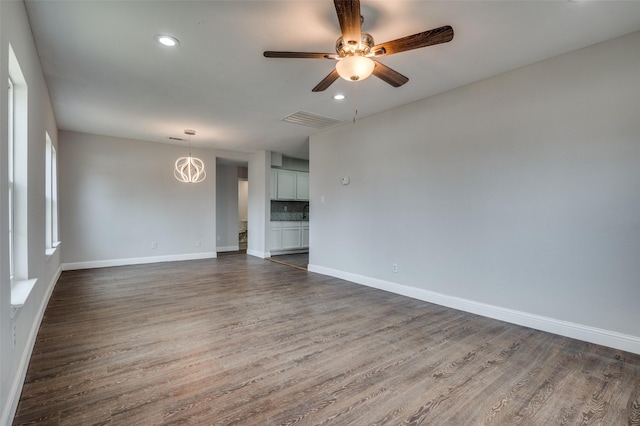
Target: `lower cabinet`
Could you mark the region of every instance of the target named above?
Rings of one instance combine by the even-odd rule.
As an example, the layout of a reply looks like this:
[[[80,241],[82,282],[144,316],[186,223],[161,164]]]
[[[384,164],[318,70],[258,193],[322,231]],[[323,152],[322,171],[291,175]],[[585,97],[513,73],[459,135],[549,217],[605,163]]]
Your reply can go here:
[[[270,231],[271,238],[270,241],[270,251],[283,251],[307,249],[309,246],[309,226],[308,222],[288,221],[272,221]]]
[[[302,248],[301,238],[302,234],[302,230],[300,225],[290,226],[292,225],[286,226],[286,225],[282,227],[282,249],[284,250],[297,249]]]
[[[273,223],[281,223],[279,222],[272,222],[271,226],[270,235],[270,243],[269,241],[270,250],[278,250],[282,249],[282,230],[281,226],[274,226]]]
[[[304,248],[308,248],[309,246],[309,227],[308,222],[303,222],[302,233],[302,247]]]

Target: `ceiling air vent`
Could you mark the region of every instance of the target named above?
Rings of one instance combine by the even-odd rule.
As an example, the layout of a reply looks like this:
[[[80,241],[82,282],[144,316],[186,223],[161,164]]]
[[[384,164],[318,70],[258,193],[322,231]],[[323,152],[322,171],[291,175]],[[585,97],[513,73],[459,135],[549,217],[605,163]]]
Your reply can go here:
[[[320,129],[327,128],[341,123],[344,121],[312,113],[303,111],[299,111],[282,119],[282,121],[298,124],[315,128]]]

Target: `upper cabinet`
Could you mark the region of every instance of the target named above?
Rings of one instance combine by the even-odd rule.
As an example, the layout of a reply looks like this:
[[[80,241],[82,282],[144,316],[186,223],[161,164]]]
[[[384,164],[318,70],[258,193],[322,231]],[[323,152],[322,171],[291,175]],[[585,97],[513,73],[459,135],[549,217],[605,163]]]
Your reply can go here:
[[[297,172],[283,170],[279,170],[277,178],[277,199],[284,200],[296,200],[297,184]]]
[[[273,169],[271,169],[271,186],[270,197],[273,201],[277,199],[277,170]]]
[[[296,200],[302,200],[309,201],[309,173],[297,172]]]
[[[287,170],[282,170],[272,169],[271,182],[271,199],[278,200],[294,200],[309,201],[309,174],[306,172],[302,172]]]

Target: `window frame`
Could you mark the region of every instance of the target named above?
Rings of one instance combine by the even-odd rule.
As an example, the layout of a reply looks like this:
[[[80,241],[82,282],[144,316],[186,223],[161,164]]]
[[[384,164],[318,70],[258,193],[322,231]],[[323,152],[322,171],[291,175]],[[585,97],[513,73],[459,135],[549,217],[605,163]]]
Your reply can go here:
[[[8,146],[7,150],[8,172],[8,214],[9,264],[9,273],[11,284],[14,280],[15,268],[15,246],[14,242],[15,228],[14,218],[15,214],[15,187],[14,159],[15,143],[14,114],[15,114],[15,91],[14,84],[10,76],[8,79]]]
[[[58,202],[57,165],[57,151],[48,133],[49,132],[45,132],[46,144],[46,163],[45,186],[45,201],[46,207],[45,209],[46,255],[50,256],[54,254],[59,244]]]
[[[11,230],[9,252],[10,264],[9,269],[11,292],[11,318],[15,317],[17,311],[23,306],[37,282],[37,278],[30,279],[29,262],[29,225],[28,221],[29,211],[28,199],[29,191],[28,171],[29,121],[29,88],[12,46],[9,43],[9,70],[8,77],[11,87],[8,105],[11,110],[9,120],[10,131],[7,146],[8,161],[9,165],[7,175],[10,187],[9,202],[10,232]]]

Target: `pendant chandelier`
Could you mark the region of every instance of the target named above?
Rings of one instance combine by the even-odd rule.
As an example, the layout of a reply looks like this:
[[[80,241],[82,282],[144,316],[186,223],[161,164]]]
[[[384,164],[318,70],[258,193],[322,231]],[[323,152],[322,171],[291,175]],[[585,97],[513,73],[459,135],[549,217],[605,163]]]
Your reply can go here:
[[[206,175],[204,164],[200,158],[192,157],[191,152],[191,136],[196,134],[195,130],[186,130],[183,132],[189,136],[189,153],[187,157],[181,157],[177,159],[175,163],[174,176],[178,181],[186,183],[197,183],[201,182],[205,179]]]

